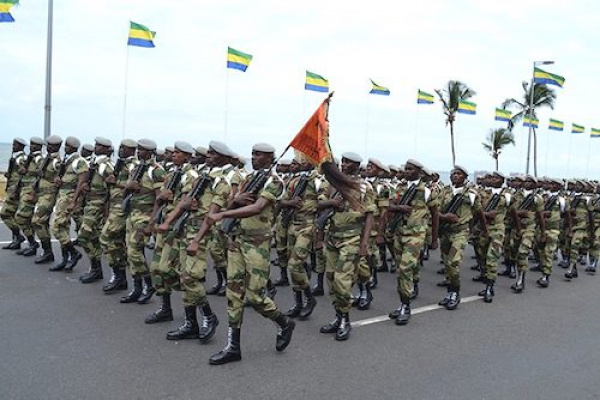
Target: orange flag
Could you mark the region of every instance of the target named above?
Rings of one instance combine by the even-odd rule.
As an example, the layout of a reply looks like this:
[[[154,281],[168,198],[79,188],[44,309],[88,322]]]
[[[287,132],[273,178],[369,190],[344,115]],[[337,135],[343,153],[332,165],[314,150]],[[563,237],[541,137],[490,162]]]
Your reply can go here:
[[[331,93],[323,102],[292,141],[289,146],[302,154],[308,161],[314,165],[319,166],[325,162],[332,162],[333,158],[329,143],[329,123],[328,118],[329,102],[333,93]]]

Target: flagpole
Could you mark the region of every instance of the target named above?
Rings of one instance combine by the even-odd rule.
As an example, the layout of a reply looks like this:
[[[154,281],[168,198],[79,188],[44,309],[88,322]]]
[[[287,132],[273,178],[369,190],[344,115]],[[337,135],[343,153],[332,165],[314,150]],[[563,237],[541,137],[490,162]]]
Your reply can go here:
[[[123,110],[122,125],[122,138],[126,137],[125,136],[126,128],[127,103],[128,89],[128,79],[129,51],[129,45],[127,45],[126,56],[125,69],[124,92]]]
[[[231,68],[226,68],[226,80],[225,101],[224,122],[224,141],[227,141],[228,133],[228,115],[229,93],[229,74],[230,76],[229,69]]]
[[[589,136],[588,139],[588,149],[586,171],[586,179],[589,179],[589,168],[591,151],[591,147],[592,145],[591,140],[591,136]]]
[[[572,142],[572,138],[573,134],[571,132],[569,135],[569,139],[568,156],[568,176],[570,179],[571,163],[571,154]]]
[[[48,15],[47,38],[47,48],[46,71],[45,103],[44,110],[44,138],[49,138],[51,131],[51,92],[52,70],[52,55],[53,33],[53,0],[48,0]]]
[[[547,165],[549,148],[548,144],[549,140],[549,135],[546,135],[546,141],[545,158],[544,175],[547,175]]]
[[[365,159],[368,159],[369,156],[368,151],[368,137],[369,133],[370,115],[370,97],[368,93],[367,96],[367,106],[366,119],[366,123],[364,141],[364,151]]]

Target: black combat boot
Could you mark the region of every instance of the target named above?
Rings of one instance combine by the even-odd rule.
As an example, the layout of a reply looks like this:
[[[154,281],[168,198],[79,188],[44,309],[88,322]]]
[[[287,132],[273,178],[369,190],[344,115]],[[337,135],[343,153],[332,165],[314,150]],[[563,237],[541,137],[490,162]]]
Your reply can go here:
[[[510,276],[511,272],[511,266],[513,262],[509,260],[505,260],[504,265],[504,269],[500,272],[497,274],[500,276]]]
[[[220,365],[225,364],[231,362],[239,361],[242,359],[241,352],[241,346],[240,342],[241,330],[240,328],[236,328],[228,327],[228,342],[226,346],[222,350],[215,354],[211,356],[209,360],[209,364],[214,365]]]
[[[571,266],[568,271],[564,274],[565,278],[569,281],[574,278],[577,278],[578,276],[577,269],[577,265],[576,263],[572,263]]]
[[[150,275],[147,275],[143,277],[143,279],[144,285],[142,293],[137,301],[138,304],[146,304],[152,297],[156,291],[157,290],[154,288],[152,283],[152,279]]]
[[[413,286],[413,290],[410,296],[410,300],[413,300],[417,298],[419,294],[419,282],[414,282]]]
[[[276,286],[289,286],[289,280],[288,278],[287,267],[280,267],[280,278],[274,282],[275,287]]]
[[[491,280],[487,280],[486,286],[484,294],[483,299],[485,303],[492,303],[493,299],[495,295],[494,288],[495,281],[490,279]]]
[[[349,318],[349,316],[347,313],[341,315],[341,320],[339,326],[336,331],[335,340],[340,341],[344,341],[348,339],[352,328],[351,325]]]
[[[20,230],[16,228],[12,230],[12,242],[2,247],[2,249],[13,250],[17,250],[21,248],[21,243],[25,242],[25,237],[21,235]]]
[[[74,246],[71,242],[66,247],[69,253],[69,260],[64,268],[65,272],[71,272],[78,262],[83,256]]]
[[[367,285],[364,285],[364,289],[361,293],[360,298],[359,296],[357,308],[360,310],[366,310],[370,308],[370,305],[373,299],[373,296],[369,284],[365,284]]]
[[[273,301],[277,293],[277,289],[276,287],[270,279],[268,279],[266,288],[267,290],[267,296]]]
[[[287,311],[286,310],[285,315],[289,317],[294,318],[300,315],[301,312],[303,307],[303,302],[302,293],[301,291],[298,291],[294,292],[294,297],[295,301],[293,306]]]
[[[160,308],[155,311],[151,314],[146,317],[144,322],[148,324],[170,321],[172,321],[173,317],[171,305],[171,293],[164,293],[157,296],[161,298],[161,304]]]
[[[127,290],[128,287],[125,268],[116,266],[111,268],[113,272],[107,284],[102,287],[102,291],[106,294],[112,294],[118,291]]]
[[[27,238],[28,242],[29,242],[29,246],[23,249],[16,252],[16,254],[21,255],[28,257],[36,255],[39,245],[33,236]]]
[[[549,285],[549,281],[550,275],[546,274],[543,274],[542,277],[537,280],[536,283],[540,288],[547,288]]]
[[[406,325],[410,321],[411,313],[410,303],[410,299],[401,296],[401,304],[399,308],[393,313],[397,313],[395,321],[395,325]]]
[[[68,262],[69,254],[68,250],[62,246],[61,250],[62,260],[59,262],[53,265],[49,268],[49,271],[60,271],[64,269]]]
[[[386,250],[386,245],[384,244],[380,244],[379,246],[378,244],[380,257],[379,263],[380,261],[380,265],[378,268],[378,272],[388,272],[389,268],[387,263]]]
[[[90,262],[91,266],[89,271],[85,274],[79,277],[79,281],[83,284],[88,284],[94,282],[98,280],[102,280],[103,278],[102,268],[100,259],[91,259]]]
[[[226,269],[224,269],[221,271],[222,279],[221,285],[220,287],[217,294],[218,296],[222,297],[226,295],[227,285],[227,273]]]
[[[517,276],[517,280],[515,284],[511,285],[511,290],[515,293],[522,293],[525,287],[525,272],[523,271],[524,272],[519,272]]]
[[[461,301],[460,293],[458,288],[452,287],[452,291],[450,293],[447,304],[446,303],[445,308],[448,310],[454,310],[457,308]]]
[[[313,295],[311,290],[310,287],[309,287],[304,290],[304,292],[306,300],[299,315],[300,319],[304,320],[308,318],[313,312],[317,304],[317,302]]]
[[[514,279],[517,278],[518,272],[518,270],[517,263],[513,261],[511,264],[510,268],[511,268],[509,276],[510,279]]]
[[[592,275],[595,274],[597,262],[596,258],[590,255],[589,264],[584,271]]]
[[[43,252],[40,256],[35,259],[34,263],[37,264],[42,264],[52,262],[54,261],[54,255],[52,249],[51,241],[49,238],[41,241],[42,245]]]
[[[132,303],[137,302],[142,293],[142,278],[140,277],[134,277],[133,280],[134,287],[132,291],[130,292],[125,296],[120,298],[120,303],[126,304],[127,303]]]
[[[376,288],[378,285],[378,271],[376,267],[375,266],[371,266],[371,278],[366,285],[372,290]]]
[[[586,255],[587,254],[580,254],[578,257],[578,261],[579,265],[584,266],[587,264]]]
[[[208,302],[201,307],[202,315],[202,323],[199,329],[199,334],[198,336],[201,343],[204,344],[208,342],[214,335],[219,322],[216,315],[213,312]]]
[[[336,333],[338,328],[341,324],[342,316],[341,314],[336,312],[336,315],[334,319],[330,321],[327,325],[321,327],[320,329],[320,333],[328,334],[332,333]]]
[[[199,335],[199,328],[196,311],[196,306],[184,306],[185,320],[183,325],[174,330],[168,332],[166,337],[168,340],[198,339]]]
[[[315,286],[313,286],[312,291],[313,296],[323,296],[324,294],[324,283],[323,285],[324,279],[324,273],[318,273],[317,276],[317,282]]]
[[[277,324],[278,332],[276,338],[276,350],[279,352],[284,351],[288,346],[291,340],[292,336],[295,326],[295,322],[290,318],[282,314],[278,314],[280,315],[273,321]]]
[[[559,266],[564,269],[568,268],[570,264],[570,257],[564,257],[559,261],[558,266]]]
[[[447,293],[445,297],[437,303],[439,304],[437,305],[443,306],[445,307],[448,303],[450,300],[450,296],[452,291],[450,286],[448,286],[447,289]]]
[[[217,295],[223,283],[223,276],[221,271],[222,270],[218,268],[217,267],[215,271],[217,276],[217,281],[215,285],[208,289],[206,292],[207,295]]]

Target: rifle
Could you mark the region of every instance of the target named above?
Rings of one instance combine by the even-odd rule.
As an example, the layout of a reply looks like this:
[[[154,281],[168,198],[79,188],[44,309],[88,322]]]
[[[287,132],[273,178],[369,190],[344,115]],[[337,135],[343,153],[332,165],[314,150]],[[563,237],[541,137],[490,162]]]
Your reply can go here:
[[[44,162],[40,169],[37,171],[37,175],[38,175],[35,182],[34,183],[33,188],[36,193],[38,192],[40,183],[43,176],[46,172],[51,160],[51,158],[50,154],[47,154],[46,159],[45,157]]]
[[[417,184],[414,184],[409,187],[398,205],[402,206],[409,205],[414,199],[416,195],[417,191]],[[392,219],[388,222],[388,226],[391,232],[395,232],[398,226],[404,219],[404,214],[400,212],[397,212]]]
[[[142,159],[137,167],[134,175],[132,181],[139,183],[143,177],[143,175],[148,165],[144,159]],[[125,214],[129,214],[131,211],[131,201],[133,196],[133,192],[126,190],[124,198],[122,204],[122,212]]]
[[[316,223],[317,230],[322,231],[323,231],[327,223],[335,213],[336,211],[334,207],[329,207],[327,208],[322,210],[320,214],[317,216]],[[336,190],[331,197],[331,199],[334,199],[340,195],[339,191]]]
[[[521,203],[518,208],[519,211],[528,211],[531,206],[533,205],[535,198],[533,193],[530,193]]]
[[[64,157],[60,165],[58,173],[59,178],[62,179],[64,176],[65,175],[67,166],[66,161],[68,154],[65,153]],[[57,186],[55,189],[55,195],[57,195],[58,194],[60,190],[60,186]]]
[[[308,174],[301,174],[292,194],[291,198],[302,197],[308,185]],[[296,209],[293,207],[288,207],[283,211],[282,218],[282,224],[284,228],[288,227],[295,213]]]
[[[252,178],[248,184],[243,189],[242,193],[249,193],[255,195],[257,195],[261,189],[262,190],[270,174],[272,166],[267,170],[261,170],[256,173]],[[222,221],[221,229],[225,234],[230,234],[240,221],[237,219],[231,218],[227,218]]]
[[[484,212],[490,212],[494,210],[497,206],[499,204],[500,198],[500,194],[493,194],[491,199],[490,200],[487,204],[485,209]]]
[[[8,190],[10,186],[10,180],[12,173],[13,173],[16,166],[16,160],[14,156],[11,156],[8,167],[7,175],[7,179],[6,183],[5,192],[8,192]]]
[[[183,175],[182,168],[176,167],[173,174],[170,179],[166,186],[166,190],[173,192],[174,190],[179,184]],[[160,224],[162,223],[164,219],[163,215],[164,211],[167,206],[167,201],[161,201],[160,206],[155,215],[151,224],[157,223]]]
[[[188,195],[188,197],[198,201],[201,197],[206,189],[213,182],[213,178],[209,176],[210,171],[208,171],[201,176],[201,177],[197,179],[194,186],[192,190]],[[177,236],[181,236],[191,213],[189,210],[185,210],[177,220],[173,227],[173,231]]]
[[[24,175],[20,175],[19,179],[15,188],[14,194],[15,194],[17,200],[19,198],[21,189],[22,189],[23,183],[23,178],[27,173],[27,171]],[[34,158],[33,154],[29,153],[25,162],[24,168],[26,171],[28,170],[30,165]]]
[[[95,159],[93,159],[90,163],[86,180],[86,185],[87,183],[88,190],[84,195],[84,204],[87,200],[88,193],[91,191],[91,185],[94,177],[97,171],[97,167],[98,167],[95,161]]]
[[[550,197],[545,204],[544,211],[550,211],[550,210],[556,202],[557,198],[558,200],[558,195],[554,195]]]
[[[455,214],[462,203],[463,195],[462,190],[461,193],[459,193],[455,194],[451,200],[444,209],[443,212],[445,214],[450,213]],[[442,221],[440,222],[439,231],[441,231],[447,229],[448,222]]]

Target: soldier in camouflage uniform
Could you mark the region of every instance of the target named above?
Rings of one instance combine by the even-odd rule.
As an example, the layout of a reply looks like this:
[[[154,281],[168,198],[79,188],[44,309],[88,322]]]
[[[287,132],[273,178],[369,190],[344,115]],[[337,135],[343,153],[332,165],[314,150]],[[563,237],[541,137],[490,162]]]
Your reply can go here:
[[[464,167],[455,166],[451,174],[452,185],[444,189],[440,196],[440,203],[442,211],[439,216],[440,222],[440,235],[441,241],[440,246],[445,266],[445,272],[448,282],[447,295],[438,304],[443,306],[448,310],[455,310],[460,303],[460,265],[462,261],[463,252],[468,240],[468,231],[470,222],[474,218],[478,218],[482,224],[482,233],[487,236],[487,225],[483,216],[480,199],[476,193],[465,186],[465,181],[468,176],[468,172]]]
[[[94,150],[95,158],[90,165],[84,182],[77,187],[70,207],[71,211],[76,208],[79,197],[84,196],[85,200],[83,219],[78,232],[78,242],[90,259],[90,268],[88,272],[79,277],[80,283],[87,284],[103,278],[101,261],[102,249],[100,242],[100,236],[104,223],[104,218],[109,196],[108,186],[105,181],[109,175],[113,175],[114,167],[108,155],[112,146],[111,140],[101,137],[96,137]]]
[[[205,147],[201,146],[197,146],[195,149],[193,158],[191,157],[189,162],[197,171],[201,171],[204,168],[206,160],[207,154],[207,150]]]
[[[552,179],[547,182],[548,195],[544,205],[543,215],[546,223],[546,238],[545,243],[540,243],[540,264],[542,275],[536,282],[539,287],[546,288],[549,286],[549,280],[552,273],[553,263],[553,258],[558,246],[561,223],[561,215],[566,211],[566,199],[560,194],[560,190],[563,184],[561,180],[554,180]]]
[[[41,264],[55,261],[52,249],[49,222],[55,205],[57,194],[54,179],[59,173],[61,163],[59,151],[62,144],[62,140],[59,136],[53,135],[47,138],[47,152],[46,156],[43,160],[39,171],[37,180],[34,185],[36,190],[37,198],[36,208],[32,220],[32,224],[36,234],[40,241],[44,253],[35,259],[35,264]]]
[[[72,213],[72,217],[75,222],[75,229],[76,235],[82,225],[85,206],[85,196],[80,196],[77,201],[76,206]],[[88,144],[83,144],[81,152],[81,157],[87,161],[88,165],[93,161],[94,155],[94,145]],[[73,244],[78,245],[78,239],[75,239]]]
[[[125,187],[126,193],[126,198],[131,195],[124,211],[127,215],[126,224],[126,242],[128,263],[134,286],[128,294],[120,299],[120,303],[136,303],[143,297],[147,302],[155,291],[146,261],[144,250],[148,241],[146,229],[152,215],[155,211],[155,201],[162,187],[166,173],[163,167],[158,164],[154,158],[156,143],[149,139],[142,139],[138,141],[137,156],[138,160],[132,165],[128,182]]]
[[[596,184],[595,191],[595,195],[591,199],[590,209],[593,232],[590,233],[591,237],[591,242],[589,258],[589,263],[585,270],[587,272],[592,275],[595,274],[598,260],[600,257],[600,185]]]
[[[567,205],[566,217],[568,221],[567,240],[570,240],[569,258],[570,262],[569,268],[564,276],[569,281],[574,278],[578,277],[577,268],[577,264],[578,256],[584,252],[587,248],[586,243],[589,239],[590,227],[589,217],[591,209],[590,204],[590,197],[584,191],[584,185],[578,180],[575,185],[575,192],[572,196]]]
[[[135,160],[135,154],[137,147],[137,143],[133,140],[129,139],[125,139],[121,141],[118,153],[118,158],[111,174],[107,175],[105,182],[108,186],[110,193],[109,211],[100,235],[100,242],[108,264],[112,270],[111,279],[101,288],[105,294],[111,294],[123,290],[127,290],[126,268],[127,264],[125,236],[126,236],[126,216],[123,212],[122,207],[125,191],[125,186],[128,179],[130,170]]]
[[[288,269],[288,263],[289,257],[287,240],[288,236],[287,228],[283,227],[281,219],[282,217],[279,211],[279,206],[277,205],[275,209],[276,216],[274,221],[275,231],[275,243],[277,255],[277,262],[280,268],[280,277],[274,282],[275,286],[289,286]],[[277,173],[284,183],[284,190],[287,190],[289,183],[299,168],[299,163],[292,160],[280,160],[277,166]]]
[[[342,200],[331,187],[325,187],[318,206],[319,209],[333,208],[335,211],[331,217],[328,231],[325,239],[326,275],[329,286],[329,293],[337,316],[327,325],[320,328],[321,333],[335,333],[335,339],[339,341],[348,339],[351,329],[349,314],[352,303],[352,288],[357,278],[360,259],[367,256],[368,243],[373,225],[373,219],[372,215],[376,208],[373,189],[369,183],[361,179],[361,201],[363,206],[363,210],[354,210],[346,200]],[[342,155],[342,172],[351,176],[357,176],[362,159],[357,153],[347,152]]]
[[[403,214],[395,230],[395,240],[394,244],[396,260],[398,270],[397,281],[397,289],[400,299],[400,306],[394,311],[389,314],[390,319],[394,319],[397,325],[406,325],[409,321],[411,316],[410,301],[418,294],[419,282],[420,254],[425,244],[429,224],[426,216],[430,214],[432,223],[432,240],[431,244],[434,249],[438,247],[438,200],[436,196],[421,178],[423,167],[422,163],[410,158],[405,164],[405,175],[407,182],[404,190],[399,194],[397,203],[390,205],[390,211]],[[391,218],[400,218],[395,216]]]
[[[37,199],[37,195],[34,189],[34,184],[37,179],[37,172],[42,167],[43,158],[41,150],[45,144],[44,140],[38,137],[32,137],[30,140],[30,152],[27,159],[24,164],[18,171],[21,176],[20,181],[19,205],[15,215],[15,222],[24,234],[28,241],[29,246],[16,252],[17,255],[31,256],[35,255],[39,246],[35,239],[33,227],[31,223]]]
[[[5,175],[6,179],[6,198],[0,211],[0,217],[4,222],[7,228],[11,230],[12,234],[12,242],[2,247],[3,249],[14,250],[20,249],[21,244],[26,239],[21,233],[19,226],[15,221],[15,216],[19,203],[19,196],[20,192],[19,185],[20,178],[19,169],[24,166],[28,157],[23,150],[27,146],[27,142],[21,138],[14,138],[12,145],[12,156],[9,162],[8,170]]]
[[[283,229],[287,231],[288,235],[287,240],[289,257],[287,263],[290,272],[295,302],[293,307],[285,313],[288,317],[306,319],[311,315],[317,303],[312,293],[306,267],[306,262],[313,244],[315,229],[315,221],[317,209],[317,199],[318,193],[317,174],[310,163],[301,163],[296,159],[297,169],[297,173],[289,182],[280,203],[281,207],[281,221]],[[303,299],[304,292],[305,302]]]
[[[174,288],[179,284],[180,274],[180,266],[184,261],[181,255],[179,243],[182,239],[179,232],[174,232],[169,225],[166,229],[156,229],[156,243],[153,260],[150,266],[150,272],[157,296],[161,298],[161,307],[145,318],[145,323],[149,324],[174,320],[171,305],[171,294]],[[156,224],[161,225],[178,204],[183,194],[182,189],[199,176],[198,171],[188,161],[191,157],[193,150],[190,143],[179,141],[175,143],[173,157],[173,169],[165,176],[165,184],[156,200],[157,204],[156,210],[146,230],[152,230]]]
[[[253,146],[252,153],[252,165],[254,170],[241,185],[241,189],[234,199],[229,210],[218,213],[209,213],[206,220],[212,224],[224,218],[239,218],[239,226],[231,232],[228,256],[228,276],[227,291],[229,324],[228,335],[228,343],[224,349],[212,356],[209,361],[213,366],[241,360],[240,336],[244,310],[244,300],[246,296],[251,306],[261,315],[274,321],[278,327],[276,342],[276,351],[282,351],[289,345],[295,325],[294,321],[280,312],[275,303],[267,295],[267,285],[270,269],[270,255],[271,231],[274,205],[280,198],[283,192],[283,181],[269,169],[273,161],[275,148],[262,142]],[[255,192],[245,192],[246,187],[258,174],[267,178],[263,186],[258,185]]]
[[[79,139],[70,136],[65,139],[65,146],[64,173],[62,177],[60,176],[55,177],[54,182],[58,192],[52,229],[53,236],[59,241],[61,248],[62,260],[51,267],[49,271],[71,271],[82,257],[81,253],[75,249],[70,237],[71,222],[73,213],[69,206],[73,203],[74,194],[78,185],[83,184],[87,175],[88,167],[87,161],[79,155],[78,151],[80,144]]]

